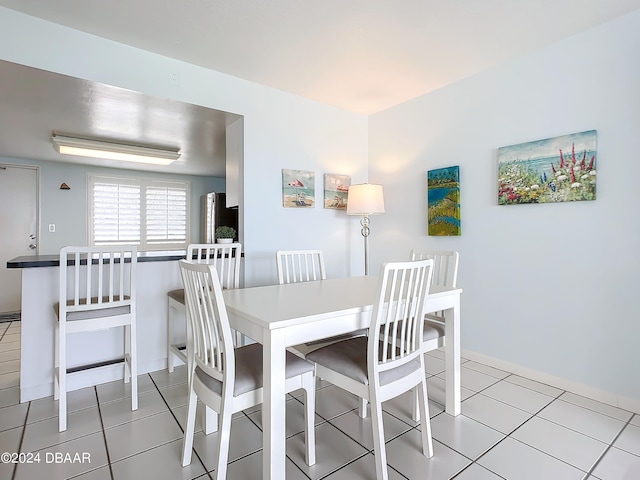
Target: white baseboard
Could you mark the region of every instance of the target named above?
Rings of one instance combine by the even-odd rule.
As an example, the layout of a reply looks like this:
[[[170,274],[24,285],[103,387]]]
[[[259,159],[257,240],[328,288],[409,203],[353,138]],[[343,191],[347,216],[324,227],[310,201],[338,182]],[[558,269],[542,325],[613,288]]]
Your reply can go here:
[[[518,375],[582,396],[619,408],[636,413],[640,414],[640,399],[636,399],[619,395],[576,382],[542,372],[520,366],[516,364],[465,349],[461,350],[462,357],[517,375]]]

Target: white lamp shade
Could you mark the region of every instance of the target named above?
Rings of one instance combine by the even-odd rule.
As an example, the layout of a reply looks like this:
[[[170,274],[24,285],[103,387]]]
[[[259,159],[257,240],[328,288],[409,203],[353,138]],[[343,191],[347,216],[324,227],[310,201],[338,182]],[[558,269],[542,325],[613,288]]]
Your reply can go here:
[[[385,213],[385,211],[382,185],[372,184],[358,184],[356,185],[351,185],[348,190],[348,194],[347,215],[372,215]]]

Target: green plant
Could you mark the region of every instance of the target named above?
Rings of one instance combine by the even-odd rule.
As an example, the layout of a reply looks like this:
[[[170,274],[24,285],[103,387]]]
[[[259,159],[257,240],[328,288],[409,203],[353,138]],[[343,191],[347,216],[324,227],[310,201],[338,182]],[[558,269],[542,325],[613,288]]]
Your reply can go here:
[[[227,226],[220,226],[215,229],[215,234],[216,238],[229,238],[233,239],[234,238],[236,234],[236,230],[234,228]]]

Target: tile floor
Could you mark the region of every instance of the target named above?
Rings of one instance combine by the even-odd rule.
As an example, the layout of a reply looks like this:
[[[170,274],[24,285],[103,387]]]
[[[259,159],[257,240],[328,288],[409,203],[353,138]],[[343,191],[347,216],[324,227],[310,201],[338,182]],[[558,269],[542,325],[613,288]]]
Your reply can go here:
[[[386,437],[390,479],[471,480],[569,479],[616,480],[640,478],[640,416],[465,359],[462,368],[462,414],[454,418],[443,412],[444,364],[442,352],[436,351],[426,355],[435,456],[429,460],[419,453],[420,435],[409,415],[410,396],[406,395],[384,404]],[[34,478],[91,480],[150,479],[215,479],[213,470],[216,435],[196,434],[192,465],[181,469],[180,458],[187,391],[184,366],[170,375],[164,370],[140,376],[139,411],[130,412],[129,390],[119,381],[69,393],[69,430],[58,434],[56,404],[51,397],[22,404],[18,403],[20,322],[0,324],[0,452],[40,454],[40,463],[22,464],[0,463],[0,478],[21,480]],[[370,419],[361,420],[356,414],[357,398],[321,381],[318,388],[316,426],[318,463],[310,468],[304,462],[302,403],[293,396],[287,402],[287,478],[296,480],[317,479],[338,480],[371,479],[375,477]],[[235,415],[232,425],[228,479],[260,479],[262,454],[261,415],[259,407]]]

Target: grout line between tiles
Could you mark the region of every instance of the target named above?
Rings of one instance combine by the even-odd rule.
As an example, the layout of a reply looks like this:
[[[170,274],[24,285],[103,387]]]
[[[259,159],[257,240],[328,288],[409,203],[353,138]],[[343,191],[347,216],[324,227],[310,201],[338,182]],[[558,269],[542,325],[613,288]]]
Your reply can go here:
[[[610,450],[613,446],[613,445],[617,440],[630,423],[634,416],[632,415],[611,442],[607,447],[596,460],[592,466],[587,472],[587,474],[584,478],[588,478],[593,472],[597,466],[604,457]]]
[[[20,440],[17,451],[18,453],[21,452],[25,434],[26,433],[27,421],[31,406],[31,402],[29,402],[27,409],[27,410],[23,424],[22,429]],[[17,464],[14,464],[13,470],[11,478],[13,480],[15,480],[15,478],[17,470]]]
[[[106,435],[104,424],[99,397],[97,391],[97,389],[94,385],[95,397],[96,395],[96,400],[98,407],[98,412],[100,421],[101,429],[103,437],[109,470],[111,480],[114,480],[114,478],[111,459],[108,445]]]
[[[148,373],[151,381],[161,397],[169,412],[176,422],[179,428],[183,434],[183,440],[184,438],[184,431],[174,412],[169,405],[153,377]],[[212,479],[211,475],[203,461],[200,457],[196,449],[192,446],[192,458],[195,453],[195,455],[205,471],[207,476]],[[194,435],[195,437],[195,430]],[[193,457],[192,460],[193,463]]]

